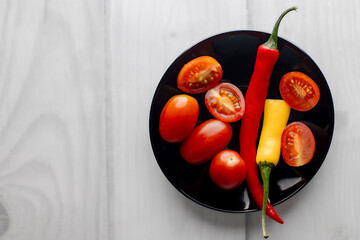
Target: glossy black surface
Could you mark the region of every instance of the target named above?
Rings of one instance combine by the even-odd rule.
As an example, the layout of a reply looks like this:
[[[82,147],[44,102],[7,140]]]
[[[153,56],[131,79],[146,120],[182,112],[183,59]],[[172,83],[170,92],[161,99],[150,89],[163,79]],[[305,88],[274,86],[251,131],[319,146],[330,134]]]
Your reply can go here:
[[[179,154],[179,144],[171,144],[166,142],[160,137],[158,127],[161,110],[171,96],[182,93],[177,87],[176,81],[179,72],[183,65],[194,58],[204,55],[212,56],[219,61],[223,68],[223,81],[229,81],[239,87],[245,95],[252,73],[258,46],[268,40],[269,34],[255,31],[236,31],[216,35],[197,44],[179,56],[171,65],[162,77],[154,95],[151,107],[149,126],[151,142],[154,154],[161,169],[173,186],[190,199],[202,205],[215,210],[230,212],[247,212],[259,210],[248,193],[245,182],[237,189],[230,191],[219,190],[212,182],[209,176],[209,163],[198,166],[193,166],[186,163]],[[332,97],[326,81],[320,70],[311,58],[301,50],[286,40],[279,38],[278,46],[280,55],[273,72],[268,92],[268,98],[280,98],[279,83],[282,76],[286,73],[292,71],[299,71],[308,75],[318,84],[321,94],[320,100],[316,107],[306,112],[291,111],[289,122],[302,121],[313,131],[317,145],[314,157],[310,163],[302,167],[294,168],[287,166],[281,158],[278,165],[273,171],[270,180],[270,192],[269,197],[272,204],[276,205],[291,197],[306,185],[313,177],[321,166],[326,156],[331,142],[334,125],[334,111]],[[205,107],[204,100],[204,94],[193,95],[198,101],[200,109],[198,124],[212,117]],[[241,121],[232,124],[233,130],[233,138],[227,148],[239,151],[239,144],[238,137]]]

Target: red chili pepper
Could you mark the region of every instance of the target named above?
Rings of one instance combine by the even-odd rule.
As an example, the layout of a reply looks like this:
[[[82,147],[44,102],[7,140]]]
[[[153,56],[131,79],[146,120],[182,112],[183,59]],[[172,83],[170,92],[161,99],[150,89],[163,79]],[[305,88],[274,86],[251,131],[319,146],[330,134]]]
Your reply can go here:
[[[279,54],[277,47],[277,38],[279,25],[283,17],[289,12],[298,8],[292,7],[283,12],[275,24],[271,35],[267,42],[259,46],[258,49],[253,73],[245,97],[245,106],[246,110],[242,119],[239,138],[240,142],[240,154],[246,163],[247,169],[247,174],[246,181],[251,195],[260,209],[262,208],[263,194],[263,189],[259,179],[256,161],[256,143],[260,122],[262,115],[266,98],[271,75],[275,64],[276,64]],[[268,201],[266,209],[267,216],[280,223],[284,223]]]

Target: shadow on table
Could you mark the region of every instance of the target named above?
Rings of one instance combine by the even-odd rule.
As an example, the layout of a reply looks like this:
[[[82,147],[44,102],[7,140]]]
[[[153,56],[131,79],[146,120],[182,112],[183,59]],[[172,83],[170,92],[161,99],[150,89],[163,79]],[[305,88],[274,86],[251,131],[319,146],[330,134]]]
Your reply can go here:
[[[180,197],[181,201],[184,206],[184,208],[188,213],[194,217],[199,219],[204,222],[215,227],[216,226],[220,226],[220,228],[233,229],[241,232],[245,232],[245,214],[235,213],[230,213],[213,210],[198,204],[185,197]]]
[[[0,203],[0,236],[1,236],[8,230],[9,226],[9,219],[8,214],[5,208],[1,202]]]

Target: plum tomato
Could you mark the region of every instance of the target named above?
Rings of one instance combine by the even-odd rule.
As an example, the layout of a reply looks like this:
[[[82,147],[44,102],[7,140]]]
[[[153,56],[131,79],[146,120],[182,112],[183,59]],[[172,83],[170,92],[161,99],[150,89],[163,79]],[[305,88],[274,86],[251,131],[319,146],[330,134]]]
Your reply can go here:
[[[211,160],[217,153],[224,149],[229,143],[232,137],[232,128],[230,124],[221,121],[216,119],[209,119],[195,127],[195,128],[190,135],[185,141],[181,143],[180,148],[180,153],[184,160],[190,164],[194,165],[198,165],[206,162]]]
[[[178,143],[182,141],[187,137],[188,137],[194,128],[197,122],[199,111],[199,106],[197,100],[194,98],[185,94],[179,94],[181,95],[176,95],[169,99],[163,108],[160,117],[159,124],[159,128],[160,136],[166,141],[172,143]]]
[[[221,189],[226,190],[230,190],[234,189],[240,185],[244,180],[246,176],[246,166],[245,162],[237,152],[232,150],[227,149],[220,152],[212,159],[209,170],[210,177],[215,185]]]
[[[224,82],[219,84],[214,88],[208,90],[205,96],[205,104],[210,113],[216,118],[222,121],[227,122],[235,122],[239,120],[243,117],[245,110],[245,104],[244,97],[242,93],[239,88],[232,84]]]
[[[292,108],[299,111],[307,111],[313,108],[318,102],[320,98],[320,93],[319,89],[317,85],[310,77],[303,73],[299,72],[289,72],[283,76],[280,82],[279,89],[282,97],[288,104]]]
[[[194,94],[206,92],[209,89],[214,87],[218,84],[222,77],[223,73],[221,65],[213,58],[209,56],[202,56],[194,59],[189,62],[183,66],[178,76],[177,81],[177,85],[179,89],[186,93]]]
[[[284,160],[289,166],[296,167],[302,166],[310,162],[315,152],[315,139],[312,132],[309,127],[307,127],[304,123],[298,122],[292,122],[287,126],[283,132],[281,141],[281,150],[282,156]]]

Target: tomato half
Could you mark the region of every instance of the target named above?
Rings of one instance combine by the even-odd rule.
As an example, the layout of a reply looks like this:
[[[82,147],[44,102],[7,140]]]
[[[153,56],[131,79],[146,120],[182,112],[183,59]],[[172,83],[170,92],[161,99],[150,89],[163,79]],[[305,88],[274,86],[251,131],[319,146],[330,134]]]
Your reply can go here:
[[[222,77],[223,73],[221,65],[213,58],[209,56],[202,56],[192,60],[183,66],[178,76],[177,81],[177,85],[179,89],[187,93],[195,94],[205,92],[209,89],[214,87],[218,84]]]
[[[284,160],[287,164],[291,166],[296,167],[302,166],[310,162],[315,152],[315,139],[311,130],[304,123],[298,122],[293,122],[288,125],[283,132],[282,137],[281,153]]]
[[[319,89],[317,85],[310,77],[303,73],[299,72],[289,72],[283,76],[280,82],[279,90],[282,97],[288,104],[292,108],[299,111],[307,111],[313,108],[318,102],[320,98],[320,93]]]
[[[214,88],[208,90],[205,96],[205,104],[210,113],[216,118],[222,121],[229,122],[234,122],[239,120],[243,117],[245,110],[245,104],[244,97],[241,91],[234,85],[230,83],[220,83]]]
[[[232,135],[232,128],[229,123],[225,123],[216,119],[211,119],[202,123],[195,128],[187,139],[181,144],[180,149],[180,153],[184,160],[189,163],[195,165],[201,164],[206,162],[212,159],[215,155],[226,147],[229,143],[231,139]]]
[[[246,176],[246,166],[245,162],[237,152],[232,150],[223,150],[216,155],[211,162],[209,171],[210,177],[216,186],[224,190],[230,190],[234,189],[240,185],[244,180]]]
[[[198,118],[199,110],[199,106],[197,100],[194,98],[185,94],[177,95],[169,99],[163,108],[160,116],[159,125],[159,131],[162,138],[168,142],[175,143],[180,142],[190,135],[196,124]]]

